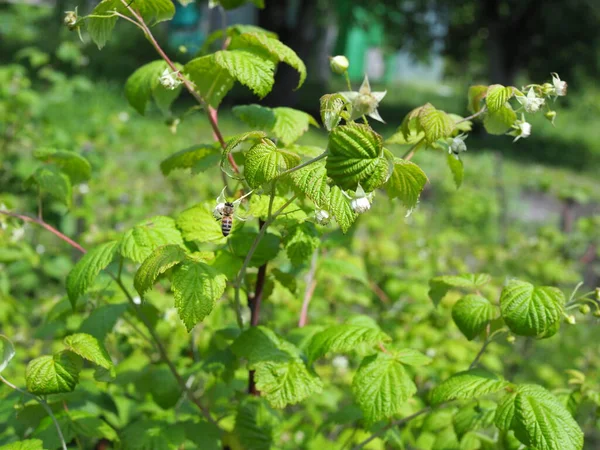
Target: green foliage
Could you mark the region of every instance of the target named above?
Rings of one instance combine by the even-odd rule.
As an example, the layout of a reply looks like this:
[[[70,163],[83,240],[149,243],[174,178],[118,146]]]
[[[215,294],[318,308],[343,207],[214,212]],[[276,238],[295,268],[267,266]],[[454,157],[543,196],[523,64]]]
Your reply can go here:
[[[206,203],[189,208],[178,215],[176,222],[177,226],[181,231],[181,235],[186,241],[208,242],[215,242],[224,241],[220,225],[215,219],[212,212],[213,205]]]
[[[465,275],[449,276],[443,276],[432,278],[429,283],[429,296],[435,305],[437,306],[451,288],[459,288],[473,290],[478,288],[488,283],[492,278],[486,274],[463,274]]]
[[[116,253],[119,241],[112,241],[99,245],[84,255],[77,263],[70,272],[66,280],[66,287],[69,299],[74,308],[77,301],[92,285],[97,275],[111,263]]]
[[[28,179],[27,184],[31,185],[35,184],[40,193],[47,194],[51,197],[70,207],[72,200],[72,187],[69,177],[54,166],[44,166],[38,168],[34,174]]]
[[[41,161],[54,164],[64,173],[69,177],[71,183],[75,184],[80,183],[89,179],[91,175],[91,166],[88,160],[74,152],[49,148],[41,148],[34,151],[34,156]]]
[[[113,366],[111,359],[102,343],[92,335],[82,333],[78,333],[66,337],[64,341],[65,346],[68,350],[101,367],[107,369],[111,369]]]
[[[125,85],[125,95],[130,104],[141,114],[145,114],[148,102],[153,98],[161,109],[168,110],[171,103],[179,96],[181,89],[181,85],[171,91],[161,85],[160,78],[165,70],[172,71],[166,62],[162,60],[157,60],[144,65],[134,72],[128,79]],[[181,70],[183,66],[177,65],[177,69]]]
[[[448,166],[453,176],[453,179],[457,189],[461,186],[463,180],[464,174],[464,166],[462,161],[459,157],[452,154],[447,154],[447,160]]]
[[[383,155],[383,145],[382,138],[369,127],[362,124],[350,124],[334,128],[329,135],[328,154],[326,162],[327,175],[332,178],[333,182],[341,188],[355,190],[360,183],[367,192],[371,192],[385,183],[389,177],[390,173],[389,163]]]
[[[329,192],[329,205],[330,211],[343,232],[346,233],[358,216],[352,209],[350,202],[341,189],[337,186],[332,186]]]
[[[163,216],[157,216],[140,223],[126,232],[123,236],[119,245],[119,251],[123,257],[128,258],[136,262],[141,263],[157,248],[165,245],[172,244],[183,246],[183,240],[180,232],[175,225],[175,220],[169,217]]]
[[[411,162],[400,159],[396,159],[394,165],[394,169],[386,185],[387,194],[391,198],[399,198],[403,205],[409,210],[413,208],[417,205],[420,195],[427,182],[427,177],[420,167]]]
[[[54,394],[66,392],[72,392],[79,381],[79,373],[82,367],[82,359],[77,355],[69,351],[63,351],[52,356],[42,356],[34,359],[28,364],[25,376],[27,385],[27,389],[30,393],[40,395]]]
[[[295,188],[311,200],[318,208],[325,209],[329,209],[329,205],[331,190],[327,182],[327,170],[324,164],[319,163],[315,163],[293,172],[290,177]]]
[[[273,410],[260,399],[250,397],[241,402],[237,411],[235,423],[235,433],[241,442],[243,442],[250,448],[258,450],[270,450],[277,437],[280,420]]]
[[[166,176],[175,170],[182,169],[191,169],[192,175],[207,170],[215,165],[221,159],[221,155],[217,148],[213,145],[198,145],[182,150],[170,156],[161,162],[160,166],[162,173]]]
[[[40,439],[28,439],[26,440],[12,443],[6,445],[0,446],[0,450],[44,450],[43,443]]]
[[[512,125],[517,119],[517,115],[511,106],[508,103],[497,110],[485,114],[484,121],[484,125],[487,132],[494,135],[501,135],[505,133],[510,129]]]
[[[167,245],[158,248],[151,253],[141,265],[136,273],[134,281],[134,285],[139,294],[142,295],[152,288],[157,278],[167,270],[183,261],[186,255],[185,251],[179,245]]]
[[[202,261],[189,260],[184,262],[174,270],[171,288],[174,294],[175,304],[181,319],[189,332],[198,323],[211,313],[215,306],[216,302],[223,294],[226,283],[226,277]]]
[[[325,128],[329,131],[333,130],[340,122],[342,118],[349,119],[348,110],[348,103],[344,97],[340,94],[326,94],[320,98],[320,108],[321,118]]]
[[[417,108],[407,114],[402,123],[399,130],[403,135],[406,143],[416,142],[415,137],[422,133],[425,140],[428,144],[433,144],[439,139],[450,136],[455,127],[455,123],[451,116],[443,111],[437,109],[429,103]]]
[[[435,405],[449,401],[459,399],[470,399],[497,392],[509,386],[507,382],[497,375],[482,369],[472,369],[454,375],[435,387],[430,394],[430,401]]]
[[[252,188],[256,188],[279,177],[283,172],[299,164],[300,160],[299,156],[289,151],[279,148],[271,141],[267,140],[255,145],[246,153],[245,176],[247,182]]]
[[[383,353],[378,353],[364,358],[353,379],[352,387],[355,398],[363,413],[365,419],[368,423],[372,423],[393,417],[399,413],[404,403],[417,392],[416,386],[410,378],[403,366],[394,356]]]
[[[513,96],[513,87],[505,87],[499,84],[495,84],[488,87],[487,92],[485,98],[486,105],[489,111],[493,113],[499,111],[504,108],[509,99]]]
[[[561,291],[553,287],[536,287],[529,283],[516,280],[511,280],[503,290],[500,299],[502,316],[508,327],[516,334],[526,336],[533,336],[542,337],[548,333],[554,334],[562,316],[565,299]]]
[[[479,335],[490,321],[495,318],[497,314],[496,309],[487,299],[479,295],[473,294],[469,294],[456,302],[452,309],[452,317],[456,325],[468,340],[472,340]]]
[[[8,364],[15,355],[15,350],[13,345],[9,339],[2,335],[0,335],[0,373],[6,368]]]
[[[320,246],[320,239],[317,230],[313,224],[305,222],[293,228],[284,240],[284,244],[288,257],[292,263],[297,266],[301,265],[309,261],[313,253]]]

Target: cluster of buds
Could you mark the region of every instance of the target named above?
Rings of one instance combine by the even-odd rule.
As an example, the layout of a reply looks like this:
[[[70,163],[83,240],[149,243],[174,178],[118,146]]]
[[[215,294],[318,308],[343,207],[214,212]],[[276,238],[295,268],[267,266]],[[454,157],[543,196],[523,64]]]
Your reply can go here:
[[[173,90],[183,83],[178,76],[178,72],[170,72],[167,67],[163,72],[159,79],[160,84],[165,88],[169,90]]]
[[[464,141],[465,141],[468,135],[463,133],[455,137],[450,139],[448,147],[448,152],[453,155],[457,158],[459,158],[459,154],[467,151],[467,147]]]
[[[70,31],[73,31],[79,28],[79,20],[77,11],[76,7],[74,11],[67,11],[65,12],[65,16],[63,20],[64,23]]]

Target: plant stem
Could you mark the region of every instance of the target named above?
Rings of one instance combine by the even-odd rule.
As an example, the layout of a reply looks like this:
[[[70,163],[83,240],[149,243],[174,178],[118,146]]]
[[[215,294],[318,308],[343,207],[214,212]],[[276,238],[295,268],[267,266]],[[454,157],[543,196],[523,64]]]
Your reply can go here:
[[[460,120],[461,121],[456,122],[456,124],[459,124],[473,119],[479,116],[487,111],[487,110],[486,106],[483,106],[478,112],[471,115]]]
[[[67,445],[63,434],[59,424],[54,414],[48,404],[44,399],[40,397],[30,393],[18,387],[10,382],[0,375],[0,381],[9,387],[34,400],[38,402],[45,410],[50,417],[57,431],[58,436],[63,450],[67,450]]]
[[[409,161],[414,155],[418,149],[418,148],[422,143],[424,141],[424,137],[423,137],[413,144],[408,150],[402,157],[403,160]]]
[[[243,323],[240,298],[240,291],[242,282],[251,259],[256,250],[268,227],[277,217],[280,214],[298,197],[294,195],[280,208],[265,221],[260,228],[259,232],[251,246],[248,252],[241,268],[234,282],[235,296],[235,305],[238,325],[242,330],[243,326]]]
[[[328,153],[327,149],[326,151],[316,157],[313,158],[303,163],[289,169],[281,173],[276,177],[279,178],[299,170],[311,164],[327,157]]]
[[[472,362],[469,367],[469,370],[474,368],[478,363],[480,359],[483,355],[489,344],[493,341],[494,337],[500,334],[509,331],[505,328],[501,328],[494,331],[490,336],[490,322],[486,327],[486,338],[481,348]]]
[[[141,15],[132,8],[125,0],[121,0],[122,2],[133,16],[154,48],[167,64],[177,75],[188,91],[204,109],[216,139],[225,150],[226,144],[217,122],[216,115],[211,112],[215,111],[194,88],[193,83],[182,74],[160,46],[147,25]],[[231,153],[227,156],[234,171],[239,175],[240,171]]]
[[[311,265],[306,277],[306,287],[303,300],[298,326],[300,328],[304,327],[308,321],[308,308],[310,304],[317,283],[315,277],[319,252],[316,248],[313,253],[311,261]]]

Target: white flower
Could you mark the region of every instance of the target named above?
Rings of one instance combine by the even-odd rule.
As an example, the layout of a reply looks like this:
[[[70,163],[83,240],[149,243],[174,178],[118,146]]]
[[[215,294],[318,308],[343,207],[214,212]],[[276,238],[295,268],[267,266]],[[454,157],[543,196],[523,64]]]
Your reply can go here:
[[[366,115],[374,119],[385,123],[379,114],[377,110],[379,104],[388,91],[378,92],[372,92],[370,86],[367,75],[364,80],[358,92],[353,91],[345,92],[339,92],[343,97],[352,104],[352,109],[351,120],[354,120],[364,115]]]
[[[333,72],[337,74],[344,74],[348,70],[349,66],[349,61],[346,57],[342,55],[338,55],[330,59],[330,67]]]
[[[467,147],[465,143],[464,142],[468,136],[468,135],[464,134],[460,134],[452,139],[449,146],[449,153],[451,153],[457,156],[458,156],[459,153],[467,151]]]
[[[526,138],[530,136],[531,132],[531,124],[525,121],[524,115],[522,114],[520,119],[515,122],[512,127],[513,131],[509,132],[508,134],[515,136],[514,142],[521,138]]]
[[[520,104],[524,107],[525,111],[529,113],[533,113],[537,112],[544,103],[544,99],[537,97],[535,92],[533,88],[530,88],[526,96],[516,96],[516,97]]]
[[[83,195],[84,195],[90,192],[89,185],[85,183],[83,183],[79,185],[79,192]]]
[[[566,81],[560,80],[560,79],[557,73],[552,73],[552,82],[554,86],[554,89],[556,96],[566,96],[567,92],[567,88],[568,86]]]
[[[362,214],[370,209],[373,196],[373,193],[366,194],[359,182],[354,198],[349,197],[345,192],[346,197],[351,199],[351,207],[354,212],[358,214]]]
[[[137,305],[140,305],[142,303],[141,298],[140,296],[134,296],[132,299],[133,303]]]
[[[325,225],[329,224],[330,220],[330,214],[325,210],[316,210],[315,212],[315,216],[317,223],[321,225]]]
[[[65,12],[64,23],[69,29],[69,30],[73,30],[77,27],[78,19],[77,11],[76,9],[73,11],[67,11]]]
[[[348,368],[349,364],[348,358],[344,356],[340,355],[336,356],[332,359],[332,366],[338,370],[340,371],[344,371]]]
[[[173,90],[177,88],[182,82],[177,76],[177,72],[170,72],[167,67],[159,78],[159,80],[162,86],[169,90]]]

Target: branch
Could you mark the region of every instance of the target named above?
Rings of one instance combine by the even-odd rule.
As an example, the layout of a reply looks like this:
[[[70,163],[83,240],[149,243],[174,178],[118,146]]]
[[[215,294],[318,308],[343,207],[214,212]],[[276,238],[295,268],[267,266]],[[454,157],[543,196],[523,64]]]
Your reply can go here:
[[[298,326],[300,328],[304,327],[308,321],[308,308],[315,290],[317,282],[316,281],[315,276],[319,251],[317,248],[313,253],[311,261],[311,265],[306,277],[306,289],[304,295]]]
[[[490,335],[490,328],[491,324],[489,322],[486,328],[486,338],[481,348],[472,362],[469,367],[469,370],[473,369],[478,363],[487,348],[496,336],[500,334],[509,331],[505,328],[501,328],[496,330]]]
[[[281,173],[276,178],[280,178],[286,175],[290,174],[303,168],[311,164],[324,158],[328,156],[328,152],[326,149],[326,151],[316,157],[313,158],[303,163],[289,169]]]
[[[402,157],[403,160],[409,161],[414,155],[418,148],[424,141],[424,137],[423,137],[413,144],[408,150]]]
[[[63,450],[67,450],[67,445],[63,434],[59,424],[56,418],[48,404],[44,399],[40,397],[30,393],[18,387],[10,382],[0,375],[0,381],[9,387],[34,400],[38,402],[45,410],[50,417],[57,431],[58,436]]]
[[[474,119],[487,111],[487,107],[485,106],[483,106],[478,112],[473,114],[470,116],[464,118],[457,122],[455,123],[458,124]]]

